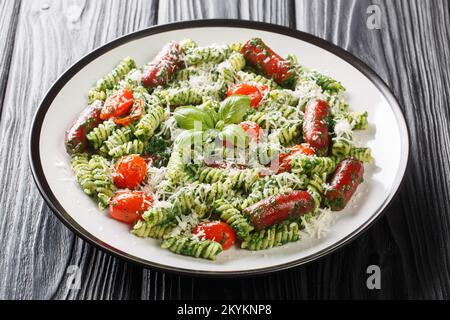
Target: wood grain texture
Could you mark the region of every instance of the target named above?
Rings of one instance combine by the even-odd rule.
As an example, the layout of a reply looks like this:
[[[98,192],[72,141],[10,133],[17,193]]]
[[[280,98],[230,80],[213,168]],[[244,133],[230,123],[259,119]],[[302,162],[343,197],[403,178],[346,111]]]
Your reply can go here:
[[[44,203],[32,179],[28,162],[28,134],[34,112],[47,89],[66,68],[94,48],[119,36],[156,23],[156,3],[150,1],[49,1],[25,0],[20,7],[17,30],[0,126],[0,198],[2,217],[0,224],[0,251],[2,255],[0,262],[0,298],[137,298],[141,294],[131,288],[140,287],[141,268],[127,264],[97,250],[78,238],[57,220]],[[69,265],[78,265],[82,273],[82,285],[80,290],[68,290],[66,284],[68,277],[66,270]]]
[[[10,68],[10,64],[14,45],[19,10],[20,8],[20,2],[4,1],[0,1],[0,29],[2,33],[0,45],[0,116],[1,116],[7,81]]]
[[[450,157],[450,134],[448,128],[450,117],[450,24],[450,6],[447,0],[369,0],[225,1],[203,0],[133,1],[23,0],[13,2],[0,2],[0,23],[4,31],[0,36],[0,93],[3,109],[0,120],[0,201],[2,214],[0,223],[0,298],[111,299],[204,299],[318,299],[354,298],[365,299],[402,298],[450,298],[450,216],[450,170],[448,164]],[[372,67],[391,87],[401,104],[411,131],[411,162],[402,191],[383,217],[365,234],[341,250],[309,265],[273,275],[246,279],[216,280],[185,277],[148,270],[123,262],[97,250],[75,236],[55,218],[40,196],[32,180],[27,155],[28,132],[33,114],[40,100],[53,81],[72,63],[94,48],[121,35],[158,23],[205,18],[235,18],[264,21],[296,28],[326,39],[351,52]],[[366,286],[366,267],[372,264],[380,265],[382,273],[382,290],[369,291]],[[82,273],[81,289],[67,290],[68,265],[78,265]],[[381,13],[381,29],[368,29],[366,23],[369,16],[367,7],[377,5]],[[81,8],[80,17],[76,19],[77,8]]]

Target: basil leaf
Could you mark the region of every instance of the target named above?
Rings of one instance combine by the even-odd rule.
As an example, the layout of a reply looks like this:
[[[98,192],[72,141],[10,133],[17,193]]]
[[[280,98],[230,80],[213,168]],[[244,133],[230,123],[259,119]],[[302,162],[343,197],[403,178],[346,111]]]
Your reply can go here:
[[[211,117],[214,123],[213,126],[214,128],[214,124],[216,124],[219,119],[218,118],[218,114],[215,107],[215,104],[219,105],[219,103],[214,101],[208,100],[210,101],[208,101],[197,107],[197,108],[202,110],[208,113]]]
[[[234,146],[240,148],[244,148],[248,146],[249,138],[246,132],[239,125],[233,124],[229,124],[231,125],[228,125],[222,130],[221,135],[221,139],[228,142],[232,143]]]
[[[193,144],[198,143],[203,143],[203,138],[204,134],[202,131],[194,130],[186,130],[176,137],[174,144],[179,150],[186,148],[190,149]]]
[[[249,96],[241,95],[232,95],[223,101],[219,110],[219,118],[223,123],[224,125],[229,124],[237,124],[242,122],[244,116],[250,107],[251,100]]]
[[[213,128],[215,124],[213,119],[210,114],[206,111],[193,106],[183,106],[176,109],[174,113],[174,117],[179,127],[188,130],[196,129],[197,130],[202,130],[209,129]]]

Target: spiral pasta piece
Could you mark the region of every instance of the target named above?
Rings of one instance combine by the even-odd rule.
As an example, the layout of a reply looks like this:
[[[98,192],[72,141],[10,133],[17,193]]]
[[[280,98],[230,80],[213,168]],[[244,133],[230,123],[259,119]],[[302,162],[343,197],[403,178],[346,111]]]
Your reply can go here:
[[[322,196],[324,192],[324,187],[326,180],[326,173],[325,173],[321,175],[319,174],[314,174],[311,179],[309,183],[307,188],[307,192],[311,195],[314,200],[316,209],[320,207],[322,200]]]
[[[370,148],[352,148],[350,151],[350,156],[362,162],[369,163],[373,161],[372,153]]]
[[[294,93],[292,90],[282,89],[275,89],[271,91],[268,94],[267,100],[269,104],[287,105],[292,106],[296,106],[299,100],[299,99]]]
[[[119,146],[115,147],[108,152],[109,156],[113,157],[114,158],[118,158],[126,155],[137,154],[142,154],[144,151],[145,147],[145,143],[139,140],[135,139],[133,140],[125,143]]]
[[[178,83],[184,81],[188,81],[191,77],[198,76],[200,73],[198,68],[194,67],[187,67],[189,68],[182,69],[176,72],[173,76],[171,80],[174,83]]]
[[[156,130],[158,128],[165,118],[165,111],[161,106],[157,106],[152,109],[148,111],[148,113],[141,118],[136,126],[136,130],[134,134],[139,140],[144,141],[148,141]]]
[[[198,47],[197,43],[194,40],[190,39],[185,39],[181,41],[180,40],[179,44],[182,52],[186,54],[187,53]]]
[[[225,60],[228,56],[229,52],[226,47],[213,46],[209,47],[200,47],[192,48],[185,57],[185,61],[188,66],[208,62],[219,63]]]
[[[132,140],[135,127],[132,123],[131,125],[124,127],[120,127],[112,131],[111,135],[106,140],[100,148],[100,151],[104,154],[108,154],[110,150],[123,145],[124,144]]]
[[[238,83],[255,83],[267,85],[270,89],[274,89],[280,87],[272,80],[264,77],[264,76],[249,72],[242,71],[238,71],[236,74],[237,79]]]
[[[249,234],[254,228],[243,214],[237,209],[228,202],[224,200],[220,199],[214,203],[215,212],[220,216],[220,219],[230,225],[239,237],[242,239],[246,238]]]
[[[232,53],[228,59],[218,65],[217,70],[217,71],[222,79],[223,79],[224,83],[228,86],[234,83],[234,80],[236,72],[244,68],[245,64],[245,59],[243,55],[239,53]]]
[[[294,142],[301,137],[302,131],[302,127],[301,123],[296,123],[294,124],[290,124],[285,126],[281,128],[276,131],[274,136],[270,139],[273,139],[278,140],[281,145],[286,146],[287,146]]]
[[[213,241],[207,240],[203,240],[193,239],[186,237],[180,236],[172,237],[164,240],[161,247],[169,250],[174,253],[197,258],[202,258],[212,260],[216,260],[217,255],[222,251],[222,246],[218,243]]]
[[[162,239],[168,236],[171,232],[175,226],[175,224],[169,224],[158,226],[152,226],[147,223],[144,221],[138,221],[134,226],[131,232],[133,234],[139,237],[146,238],[148,237],[156,239]]]
[[[172,88],[166,89],[158,93],[160,98],[165,104],[170,105],[178,106],[183,105],[196,105],[201,104],[203,100],[203,96],[198,90],[188,87],[183,87],[181,88]]]
[[[355,130],[364,130],[368,128],[368,113],[366,112],[361,113],[359,112],[342,112],[335,114],[335,116],[334,117],[336,121],[345,120],[350,124],[352,129]]]
[[[91,103],[95,100],[101,98],[99,97],[104,97],[106,100],[106,94],[108,90],[112,90],[118,84],[120,80],[124,79],[127,74],[133,69],[136,68],[136,64],[134,60],[129,57],[125,57],[120,63],[113,71],[98,81],[96,87],[90,90],[88,95],[89,103]]]
[[[298,74],[299,78],[296,82],[305,82],[312,81],[318,85],[323,91],[332,94],[336,94],[345,91],[345,87],[338,81],[317,71],[308,69],[304,67],[300,66],[298,69]]]
[[[241,170],[235,169],[224,169],[216,168],[206,167],[198,170],[196,176],[199,182],[208,183],[222,182],[231,184],[232,188],[237,189],[248,190],[251,185],[259,178],[260,171],[256,169],[245,169]]]
[[[89,159],[88,155],[84,153],[85,154],[76,154],[72,156],[71,163],[72,169],[75,175],[76,179],[84,192],[88,195],[93,196],[95,195],[95,188],[96,188],[93,174],[91,169],[89,165]]]
[[[303,173],[308,174],[331,174],[336,168],[336,162],[333,158],[327,157],[320,157],[312,156],[300,155],[292,158],[291,164],[292,168],[291,172],[294,173],[299,174]]]
[[[102,210],[106,209],[109,204],[111,198],[114,194],[116,189],[114,184],[112,180],[112,173],[106,159],[98,155],[93,155],[89,162],[89,166],[92,171],[95,187],[95,191],[97,196],[99,208]]]
[[[241,244],[241,248],[254,251],[260,250],[264,250],[283,245],[290,242],[295,242],[299,240],[299,224],[296,222],[287,222],[276,224],[268,228],[264,229],[260,231],[255,231],[250,234]]]
[[[107,140],[112,133],[117,127],[113,120],[109,120],[102,123],[97,127],[87,134],[87,139],[94,149],[99,149],[103,143]]]

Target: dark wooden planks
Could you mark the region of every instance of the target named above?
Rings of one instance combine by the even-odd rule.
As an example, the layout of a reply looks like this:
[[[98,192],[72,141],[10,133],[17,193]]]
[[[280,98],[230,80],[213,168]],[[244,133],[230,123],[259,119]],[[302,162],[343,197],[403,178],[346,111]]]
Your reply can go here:
[[[376,295],[380,297],[405,296],[413,298],[449,298],[449,258],[450,248],[448,244],[450,219],[449,186],[449,133],[448,128],[450,96],[449,91],[450,58],[449,1],[299,1],[297,8],[297,27],[326,39],[348,50],[367,63],[389,84],[402,105],[411,133],[411,165],[406,177],[405,185],[398,199],[372,230],[358,240],[347,249],[337,253],[346,259],[352,254],[360,258],[368,255],[365,243],[369,244],[381,267],[383,278],[383,289]],[[377,5],[381,13],[381,29],[369,30],[365,24],[369,15],[366,11],[370,5]],[[333,283],[336,276],[336,272],[327,275],[329,282]],[[365,265],[352,265],[353,273]]]
[[[450,63],[449,2],[444,0],[422,1],[315,0],[279,1],[136,1],[39,1],[23,0],[19,11],[18,2],[2,2],[1,25],[8,43],[0,42],[0,96],[4,92],[4,108],[0,122],[0,199],[2,215],[0,222],[0,298],[124,298],[164,299],[197,298],[292,299],[333,298],[449,298],[449,176],[449,85]],[[142,269],[104,254],[77,238],[53,216],[39,195],[30,175],[27,158],[27,134],[33,113],[44,93],[63,70],[93,48],[121,35],[153,24],[201,18],[238,18],[270,22],[300,29],[331,41],[353,53],[371,66],[387,82],[401,102],[412,134],[412,164],[403,190],[386,215],[364,235],[345,248],[312,264],[289,271],[259,278],[220,280],[190,278]],[[366,267],[372,264],[380,265],[382,272],[382,291],[369,291],[366,287]],[[78,265],[82,273],[81,290],[68,290],[66,269],[68,265]],[[369,30],[366,26],[368,5],[378,5],[381,11],[381,30]],[[80,18],[72,24],[68,22],[69,7],[74,4],[83,8]]]
[[[0,298],[135,298],[139,296],[141,268],[123,262],[99,251],[79,239],[56,219],[44,203],[35,186],[29,169],[27,152],[28,134],[33,114],[40,100],[53,81],[71,64],[95,47],[121,35],[154,24],[156,20],[156,2],[152,1],[50,1],[29,1],[23,1],[18,17],[18,24],[3,112],[0,124],[0,197],[2,216],[0,223],[0,251],[2,255],[0,262]],[[83,276],[80,290],[68,290],[66,283],[68,276],[65,271],[69,265],[78,265]]]
[[[0,30],[2,30],[0,37],[0,108],[0,118],[2,113],[4,96],[6,88],[10,67],[11,59],[15,41],[15,37],[17,24],[19,15],[18,14],[21,2],[19,1],[2,1],[0,4]]]

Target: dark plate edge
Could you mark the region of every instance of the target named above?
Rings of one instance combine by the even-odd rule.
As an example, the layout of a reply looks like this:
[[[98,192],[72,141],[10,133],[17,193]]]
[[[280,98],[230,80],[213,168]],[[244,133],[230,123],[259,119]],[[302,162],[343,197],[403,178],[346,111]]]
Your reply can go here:
[[[208,20],[188,21],[178,22],[150,27],[121,37],[106,44],[90,52],[71,66],[58,78],[47,92],[34,116],[29,139],[29,159],[34,181],[44,199],[58,218],[73,232],[94,246],[114,256],[145,267],[149,267],[163,272],[167,271],[184,275],[214,277],[241,277],[262,275],[277,271],[285,270],[314,261],[345,246],[355,239],[376,222],[396,197],[403,186],[405,174],[410,166],[410,133],[398,101],[382,79],[369,67],[363,62],[345,50],[327,41],[301,31],[267,23],[242,20],[224,19],[206,19]],[[133,256],[114,248],[103,242],[82,228],[62,207],[51,190],[43,173],[39,150],[39,141],[42,124],[48,109],[56,96],[68,80],[87,64],[98,57],[112,49],[128,42],[150,35],[173,30],[200,27],[233,27],[253,29],[283,34],[312,44],[332,53],[347,62],[365,75],[380,91],[385,97],[393,109],[397,108],[395,115],[400,123],[404,123],[407,133],[406,139],[407,155],[407,162],[400,182],[397,188],[366,223],[346,237],[332,246],[316,253],[310,257],[271,267],[250,270],[222,272],[198,271],[167,266],[152,262]]]

